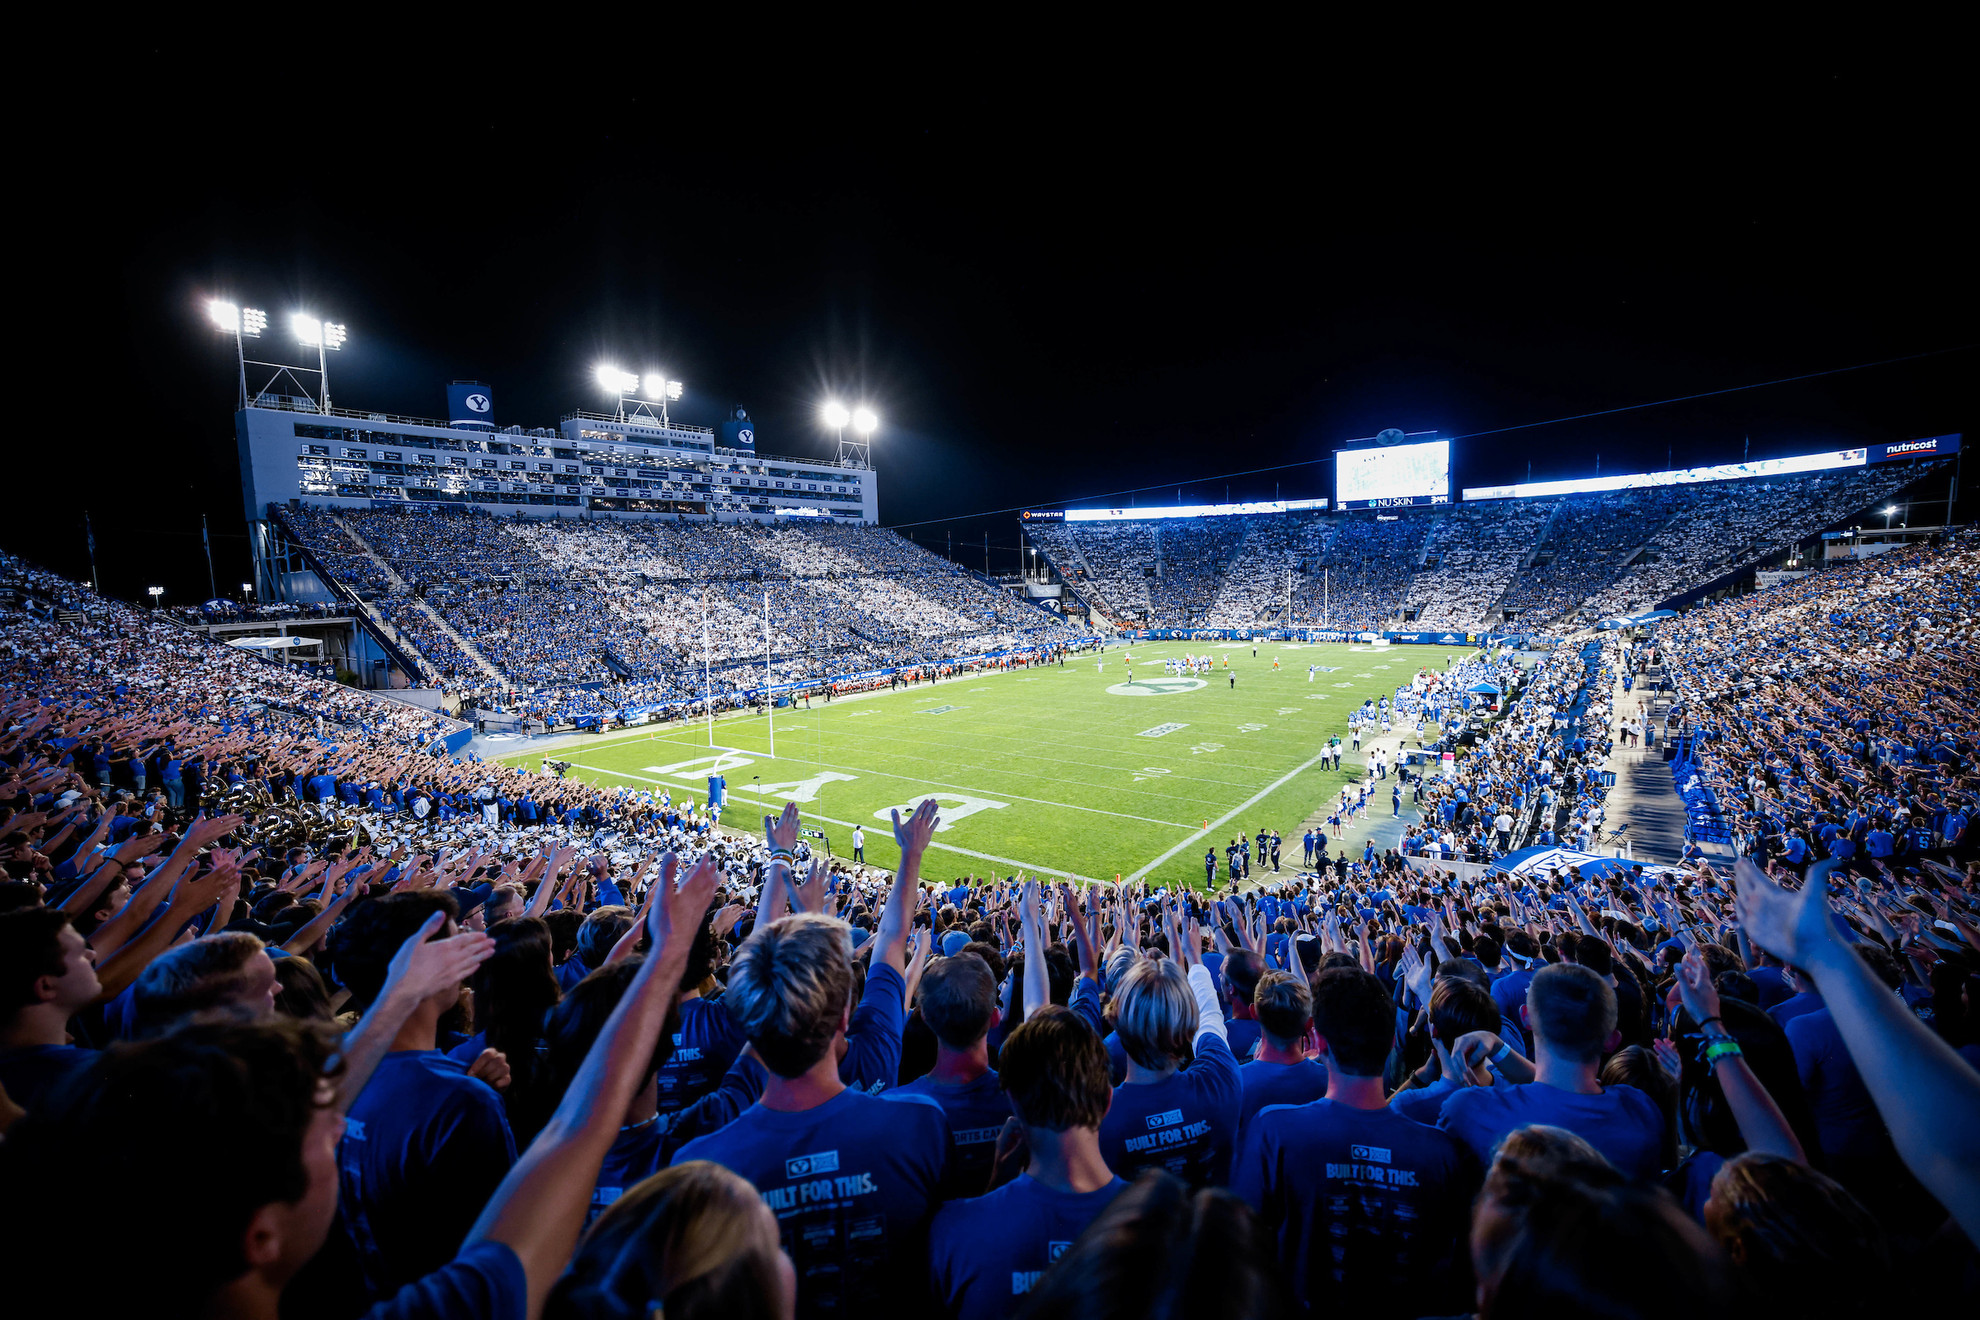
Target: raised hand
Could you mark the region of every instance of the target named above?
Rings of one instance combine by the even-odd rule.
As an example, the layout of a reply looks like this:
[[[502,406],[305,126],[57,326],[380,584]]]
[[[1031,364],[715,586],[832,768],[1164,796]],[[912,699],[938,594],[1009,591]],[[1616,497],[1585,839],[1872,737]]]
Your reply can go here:
[[[786,802],[780,815],[775,818],[764,816],[764,825],[767,842],[773,852],[789,853],[794,849],[798,836],[800,815],[795,802]]]
[[[482,1081],[497,1091],[506,1090],[511,1080],[511,1070],[506,1057],[503,1053],[492,1048],[485,1048],[469,1068],[468,1075]]]
[[[892,813],[893,832],[902,854],[902,867],[906,867],[910,853],[917,859],[922,855],[939,821],[939,806],[932,797],[921,802],[904,823],[897,808]]]
[[[1821,867],[1811,867],[1808,879],[1799,891],[1788,891],[1769,878],[1744,857],[1734,867],[1738,884],[1736,906],[1747,937],[1770,953],[1793,966],[1807,966],[1827,946],[1838,941],[1826,897],[1825,873]]]
[[[1720,997],[1701,952],[1695,947],[1690,947],[1677,967],[1677,984],[1682,1004],[1696,1022],[1701,1024],[1720,1015]]]

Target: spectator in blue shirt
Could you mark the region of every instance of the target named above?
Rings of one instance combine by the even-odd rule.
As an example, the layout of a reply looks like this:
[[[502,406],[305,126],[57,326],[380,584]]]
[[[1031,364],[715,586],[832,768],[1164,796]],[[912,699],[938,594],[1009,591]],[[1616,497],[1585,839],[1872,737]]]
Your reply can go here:
[[[1031,1287],[1127,1185],[1111,1171],[1100,1152],[1099,1127],[1111,1101],[1109,1061],[1098,1037],[1076,1013],[1062,1006],[1046,1005],[1037,1010],[1003,1042],[1000,1079],[1025,1140],[1026,1169],[1017,1179],[982,1197],[949,1202],[937,1215],[931,1230],[929,1255],[934,1296],[953,1320],[1003,1320],[1020,1309]]]
[[[888,1093],[891,1097],[920,1096],[933,1100],[948,1117],[950,1145],[944,1183],[944,1198],[981,1195],[988,1189],[991,1167],[999,1135],[1013,1111],[996,1072],[989,1067],[987,1034],[998,1015],[998,986],[986,961],[976,953],[964,953],[932,962],[919,983],[916,1007],[937,1040],[937,1057],[931,1072]]]
[[[1605,980],[1587,967],[1555,963],[1538,971],[1529,990],[1523,1018],[1536,1046],[1531,1068],[1493,1037],[1492,1061],[1502,1072],[1523,1074],[1512,1086],[1461,1088],[1445,1101],[1438,1124],[1466,1143],[1481,1162],[1488,1162],[1499,1140],[1514,1129],[1536,1122],[1561,1127],[1584,1138],[1629,1177],[1649,1177],[1658,1172],[1664,1137],[1664,1115],[1652,1098],[1630,1086],[1605,1087],[1597,1076],[1603,1055],[1619,1042],[1615,993]]]
[[[1261,1031],[1257,1057],[1240,1068],[1242,1091],[1240,1130],[1260,1110],[1269,1105],[1295,1105],[1308,1103],[1326,1094],[1327,1070],[1316,1056],[1320,1045],[1313,1026],[1311,992],[1302,977],[1291,973],[1272,971],[1261,977],[1254,991],[1253,1004]]]

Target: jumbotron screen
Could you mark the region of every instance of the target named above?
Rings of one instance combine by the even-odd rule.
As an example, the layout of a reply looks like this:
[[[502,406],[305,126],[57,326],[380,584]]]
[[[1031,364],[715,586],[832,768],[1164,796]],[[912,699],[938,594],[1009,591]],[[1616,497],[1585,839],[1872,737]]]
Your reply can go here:
[[[1441,504],[1449,502],[1450,440],[1439,440],[1422,443],[1335,451],[1337,508],[1346,509]]]

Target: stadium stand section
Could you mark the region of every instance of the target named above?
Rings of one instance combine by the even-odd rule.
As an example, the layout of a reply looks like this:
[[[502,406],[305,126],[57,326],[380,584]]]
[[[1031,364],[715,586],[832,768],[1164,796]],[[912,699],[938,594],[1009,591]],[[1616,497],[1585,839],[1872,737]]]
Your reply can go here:
[[[1397,629],[1545,631],[1648,610],[1754,566],[1944,470],[1941,464],[1900,464],[1579,495],[1328,513],[1296,512],[1110,522],[1037,523],[1027,529],[1056,572],[1118,627],[1323,627],[1348,631]]]
[[[276,510],[277,520],[335,586],[366,602],[418,657],[426,678],[457,691],[509,690],[502,706],[545,719],[700,699],[705,661],[716,694],[729,696],[759,688],[764,676],[768,599],[770,677],[781,683],[1073,642],[1081,634],[1049,609],[1024,601],[881,528],[824,523],[796,526],[633,520],[531,520],[400,508]]]

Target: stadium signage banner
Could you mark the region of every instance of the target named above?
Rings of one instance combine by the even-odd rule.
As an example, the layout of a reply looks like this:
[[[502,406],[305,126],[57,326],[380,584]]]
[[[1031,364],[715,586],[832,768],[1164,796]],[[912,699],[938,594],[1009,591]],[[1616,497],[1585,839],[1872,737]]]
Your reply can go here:
[[[1353,640],[1353,635],[1345,631],[1312,629],[1217,629],[1154,628],[1124,631],[1119,636],[1126,640],[1187,640],[1332,642],[1344,643]]]
[[[1959,452],[1962,433],[1944,435],[1898,443],[1873,445],[1869,447],[1869,461],[1873,463],[1887,461],[1947,455]]]
[[[1453,646],[1478,644],[1482,639],[1480,634],[1456,631],[1432,632],[1400,632],[1391,631],[1383,633],[1383,638],[1392,643]]]
[[[1028,522],[1051,521],[1063,522],[1065,518],[1065,510],[1023,510],[1021,514],[1021,521]]]
[[[493,430],[492,395],[488,387],[477,382],[453,382],[447,388],[449,426],[455,428]]]

